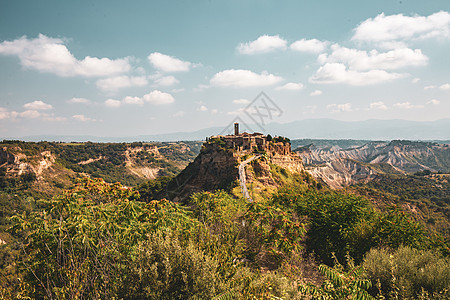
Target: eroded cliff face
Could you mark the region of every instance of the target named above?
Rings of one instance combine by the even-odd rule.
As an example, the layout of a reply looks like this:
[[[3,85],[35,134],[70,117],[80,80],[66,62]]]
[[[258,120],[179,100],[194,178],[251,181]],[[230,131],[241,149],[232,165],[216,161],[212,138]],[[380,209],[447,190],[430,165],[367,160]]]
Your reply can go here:
[[[173,180],[169,184],[167,190],[161,196],[178,202],[185,201],[192,193],[202,191],[211,191],[219,189],[229,189],[238,185],[239,174],[238,170],[239,164],[249,157],[255,155],[248,151],[238,151],[216,143],[210,143],[206,142],[197,158],[191,163]],[[304,169],[301,158],[296,153],[292,153],[290,147],[290,143],[272,143],[266,148],[264,153],[261,158],[253,161],[246,167],[251,169],[246,172],[246,179],[248,183],[263,187],[277,187],[278,183],[273,177],[271,170],[271,164],[276,165],[293,173],[300,172]]]
[[[43,172],[53,166],[57,157],[49,151],[43,151],[37,154],[33,155],[27,155],[23,153],[21,147],[2,147],[0,150],[0,167],[6,168],[6,176],[13,177],[18,177],[24,175],[28,173],[33,173],[39,181],[43,179]]]
[[[372,142],[359,147],[347,149],[341,149],[337,147],[318,148],[311,146],[298,152],[306,166],[306,169],[317,179],[321,180],[333,188],[340,188],[360,182],[366,182],[375,178],[377,174],[385,172],[392,173],[410,173],[424,170],[448,172],[449,168],[450,154],[450,146],[431,143],[400,141],[393,141],[391,142]]]
[[[240,155],[235,151],[231,149],[227,149],[217,144],[205,143],[202,148],[199,154],[175,179],[170,182],[166,191],[161,196],[177,202],[184,201],[193,193],[201,191],[210,191],[218,189],[226,189],[232,182],[238,178],[238,167]]]

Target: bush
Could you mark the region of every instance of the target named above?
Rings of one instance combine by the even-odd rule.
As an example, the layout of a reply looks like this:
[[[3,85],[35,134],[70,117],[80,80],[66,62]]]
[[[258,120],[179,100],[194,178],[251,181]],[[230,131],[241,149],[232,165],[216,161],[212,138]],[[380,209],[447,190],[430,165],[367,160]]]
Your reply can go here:
[[[398,296],[403,299],[416,298],[424,294],[434,295],[432,299],[436,299],[441,295],[448,296],[448,292],[450,287],[450,259],[442,257],[439,253],[428,250],[419,250],[403,246],[394,251],[388,248],[378,249],[371,249],[366,255],[363,262],[365,270],[366,277],[371,280],[374,284],[378,282],[381,287],[378,292],[374,289],[370,293],[394,298]]]
[[[174,234],[158,232],[149,235],[147,240],[140,243],[137,248],[136,258],[130,268],[129,281],[124,285],[127,287],[124,291],[123,299],[210,299],[226,290],[227,286],[217,273],[218,262],[213,258],[205,254],[202,250],[198,249],[192,241],[190,241],[183,245]]]

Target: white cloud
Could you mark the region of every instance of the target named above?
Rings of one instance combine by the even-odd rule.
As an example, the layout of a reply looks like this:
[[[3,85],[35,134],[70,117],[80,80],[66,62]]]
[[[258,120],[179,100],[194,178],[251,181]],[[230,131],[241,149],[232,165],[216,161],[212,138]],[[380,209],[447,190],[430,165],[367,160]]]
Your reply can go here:
[[[121,103],[119,100],[109,99],[108,99],[104,101],[104,104],[109,107],[120,107]]]
[[[42,118],[44,121],[57,122],[65,121],[68,120],[64,117],[59,117],[55,116],[52,114],[48,115],[46,114],[42,116]]]
[[[324,41],[325,42],[315,39],[311,39],[309,40],[303,39],[296,41],[290,45],[290,49],[301,52],[318,53],[323,52],[326,48],[328,44],[328,42]]]
[[[439,89],[444,90],[450,90],[450,84],[448,83],[444,84],[439,87]]]
[[[137,97],[126,96],[122,101],[123,103],[128,104],[143,105],[144,103],[144,102],[141,98]]]
[[[364,42],[374,42],[382,46],[391,47],[396,44],[411,40],[417,40],[435,37],[442,38],[450,38],[450,14],[444,11],[440,11],[426,17],[417,15],[411,16],[405,16],[401,14],[386,16],[383,12],[374,18],[370,18],[361,23],[354,31],[355,32],[352,40]]]
[[[333,104],[327,105],[327,109],[334,113],[343,112],[351,112],[352,110],[352,106],[350,103],[347,103],[343,104]]]
[[[213,115],[218,113],[220,111],[217,109],[211,109],[211,114],[213,114]]]
[[[83,98],[77,98],[75,97],[67,101],[68,103],[75,104],[86,104],[90,103],[90,100]]]
[[[413,78],[411,82],[414,83],[418,83],[420,80],[420,78],[414,78],[414,80]]]
[[[302,83],[295,83],[289,82],[291,83],[286,83],[285,85],[277,87],[276,90],[300,90],[304,87]]]
[[[74,115],[71,117],[75,120],[83,122],[93,122],[97,120],[84,116],[83,114],[78,114],[80,115]]]
[[[421,105],[414,105],[409,102],[403,102],[401,103],[396,103],[395,102],[394,107],[402,109],[409,109],[422,108],[425,106]]]
[[[439,105],[440,103],[440,101],[436,99],[433,99],[429,101],[428,100],[427,104],[435,105]]]
[[[112,60],[108,58],[99,58],[87,56],[82,60],[76,59],[70,52],[64,44],[63,39],[52,38],[39,34],[38,38],[28,40],[25,36],[13,41],[5,41],[0,44],[0,54],[9,55],[14,55],[18,57],[22,66],[26,68],[55,74],[64,77],[76,76],[93,77],[109,76],[127,72],[131,69],[130,65],[127,58]]]
[[[260,75],[249,70],[236,69],[231,69],[229,70],[225,70],[215,74],[210,81],[211,84],[215,86],[228,87],[254,87],[267,86],[275,84],[283,80],[283,78],[263,71]]]
[[[232,103],[237,104],[241,104],[246,105],[244,104],[248,104],[251,102],[247,99],[236,99],[232,101]]]
[[[136,86],[144,86],[148,84],[147,78],[144,76],[131,77],[127,76],[118,76],[114,77],[103,79],[97,81],[96,84],[98,88],[104,91],[117,91],[118,89]]]
[[[22,112],[10,111],[9,112],[6,108],[0,107],[0,120],[5,119],[15,119],[21,117],[19,118],[31,119],[35,119],[39,118],[44,121],[64,121],[67,119],[63,117],[58,117],[53,114],[39,112],[38,109],[43,109],[39,107],[41,106],[36,105],[37,109],[29,109]]]
[[[176,112],[174,115],[173,113],[173,117],[181,117],[185,115],[185,112],[183,111],[180,111]]]
[[[164,76],[166,77],[162,77],[155,80],[155,83],[159,86],[171,86],[180,82],[173,76]]]
[[[310,79],[311,82],[316,83],[334,84],[338,83],[347,84],[355,86],[371,85],[374,84],[391,81],[397,79],[402,78],[406,76],[405,74],[393,73],[389,73],[383,70],[373,70],[365,72],[360,72],[353,70],[348,70],[344,64],[340,63],[326,63],[325,65],[319,68],[316,72]]]
[[[52,105],[45,103],[42,101],[38,100],[28,103],[24,104],[23,107],[29,110],[49,110],[53,108]]]
[[[202,105],[196,110],[201,111],[203,112],[208,110],[208,108],[206,106]]]
[[[5,119],[11,118],[10,117],[10,113],[6,108],[0,107],[0,120]]]
[[[321,64],[330,63],[342,63],[348,66],[350,70],[364,71],[371,70],[391,70],[413,66],[426,66],[429,58],[422,54],[420,49],[413,50],[408,48],[395,49],[387,52],[381,53],[376,50],[373,50],[369,52],[360,50],[347,48],[334,44],[332,47],[332,52],[330,55],[324,54],[320,55],[318,59]]]
[[[428,90],[436,88],[436,86],[434,85],[428,85],[430,86],[426,86],[425,85],[424,90]]]
[[[377,101],[379,102],[374,102],[370,103],[369,108],[369,109],[373,110],[377,109],[382,110],[386,110],[388,109],[386,105],[381,101]]]
[[[36,110],[27,110],[18,114],[20,117],[27,118],[37,118],[41,116],[41,113]]]
[[[272,36],[264,35],[259,37],[255,40],[251,42],[246,43],[242,43],[238,45],[237,50],[242,54],[249,54],[266,53],[274,51],[277,49],[285,49],[287,42],[283,39],[279,37],[279,35]]]
[[[309,96],[318,96],[322,94],[322,91],[320,90],[315,90],[309,94],[311,95]]]
[[[155,68],[164,72],[184,72],[189,71],[190,67],[191,67],[192,63],[185,61],[183,61],[174,57],[163,54],[162,53],[154,52],[149,55],[148,58],[150,62]]]
[[[156,90],[153,91],[143,96],[143,100],[150,103],[158,105],[163,104],[169,104],[174,102],[175,100],[172,95]]]

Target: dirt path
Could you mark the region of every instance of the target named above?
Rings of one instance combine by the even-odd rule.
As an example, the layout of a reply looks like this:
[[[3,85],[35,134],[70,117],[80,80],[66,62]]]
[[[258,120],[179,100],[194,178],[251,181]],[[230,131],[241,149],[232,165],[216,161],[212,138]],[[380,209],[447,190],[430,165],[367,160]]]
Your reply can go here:
[[[245,199],[250,202],[254,202],[253,201],[250,196],[248,190],[246,186],[246,182],[245,167],[248,163],[252,161],[261,157],[261,155],[256,155],[246,160],[239,165],[239,177],[241,188],[242,193]]]

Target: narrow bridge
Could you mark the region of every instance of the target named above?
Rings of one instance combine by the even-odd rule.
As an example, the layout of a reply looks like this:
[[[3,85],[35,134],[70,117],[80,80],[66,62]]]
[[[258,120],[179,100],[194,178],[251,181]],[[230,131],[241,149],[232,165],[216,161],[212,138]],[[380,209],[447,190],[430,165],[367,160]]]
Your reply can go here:
[[[239,177],[241,189],[243,195],[246,200],[250,202],[254,202],[253,201],[250,196],[246,185],[246,181],[245,166],[250,162],[261,157],[261,155],[256,155],[246,160],[239,165]]]

